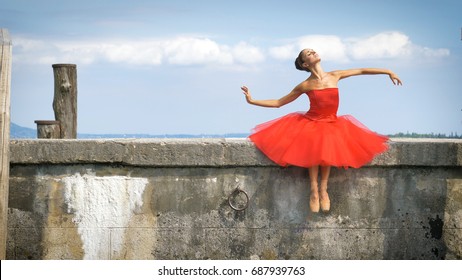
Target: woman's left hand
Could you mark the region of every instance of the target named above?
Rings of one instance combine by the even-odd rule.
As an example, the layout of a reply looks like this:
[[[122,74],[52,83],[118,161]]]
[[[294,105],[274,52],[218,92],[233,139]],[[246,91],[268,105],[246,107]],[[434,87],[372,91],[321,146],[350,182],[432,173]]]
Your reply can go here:
[[[389,76],[392,81],[394,85],[402,85],[402,83],[398,76],[394,73],[393,72],[389,74]]]

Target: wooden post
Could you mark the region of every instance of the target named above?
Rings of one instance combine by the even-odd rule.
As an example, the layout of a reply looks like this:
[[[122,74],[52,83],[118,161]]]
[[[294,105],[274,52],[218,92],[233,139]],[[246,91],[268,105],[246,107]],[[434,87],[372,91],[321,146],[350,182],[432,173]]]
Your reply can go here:
[[[54,94],[53,107],[56,120],[60,122],[61,132],[61,139],[73,139],[77,138],[77,73],[75,64],[53,64],[54,80]]]
[[[37,138],[42,139],[40,138],[51,139],[60,139],[61,137],[60,123],[59,121],[47,120],[36,120],[35,122],[37,125]]]
[[[7,29],[0,29],[0,112],[0,193],[0,259],[6,259],[7,222],[8,208],[9,176],[9,151],[10,129],[10,94],[11,72],[12,44]]]

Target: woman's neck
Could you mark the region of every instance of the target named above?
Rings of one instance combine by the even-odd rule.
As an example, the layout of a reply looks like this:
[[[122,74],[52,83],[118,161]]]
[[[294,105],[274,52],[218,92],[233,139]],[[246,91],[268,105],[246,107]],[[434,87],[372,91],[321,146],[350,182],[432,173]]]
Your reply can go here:
[[[315,80],[322,80],[323,78],[326,74],[319,63],[316,63],[311,70],[311,74],[310,78],[311,78]]]

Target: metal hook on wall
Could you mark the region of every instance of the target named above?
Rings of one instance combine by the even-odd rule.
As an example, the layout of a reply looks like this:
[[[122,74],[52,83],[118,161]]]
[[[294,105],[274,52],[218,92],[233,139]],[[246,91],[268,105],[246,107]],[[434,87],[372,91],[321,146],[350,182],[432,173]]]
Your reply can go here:
[[[238,185],[234,191],[228,196],[228,203],[231,208],[236,211],[242,211],[246,209],[248,207],[250,199],[246,191],[242,190],[239,185]],[[232,201],[233,199],[231,198],[239,196],[242,192],[243,193],[245,197],[245,201],[244,205],[240,206],[236,206]]]

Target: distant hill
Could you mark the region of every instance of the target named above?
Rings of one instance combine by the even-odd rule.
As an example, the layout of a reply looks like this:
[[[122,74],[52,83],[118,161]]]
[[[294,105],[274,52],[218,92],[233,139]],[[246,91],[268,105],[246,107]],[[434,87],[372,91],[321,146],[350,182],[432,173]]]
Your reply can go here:
[[[23,127],[20,126],[14,123],[11,123],[10,126],[10,138],[13,139],[32,139],[37,138],[37,131],[34,129]]]
[[[88,134],[78,133],[78,139],[93,139],[116,138],[244,138],[248,136],[248,134],[241,133],[217,134],[200,134],[196,135],[190,134],[169,134],[161,135],[139,134]],[[10,130],[10,139],[37,139],[37,130],[20,126],[14,123],[11,123]]]

